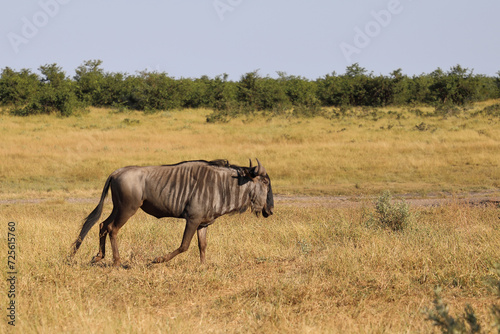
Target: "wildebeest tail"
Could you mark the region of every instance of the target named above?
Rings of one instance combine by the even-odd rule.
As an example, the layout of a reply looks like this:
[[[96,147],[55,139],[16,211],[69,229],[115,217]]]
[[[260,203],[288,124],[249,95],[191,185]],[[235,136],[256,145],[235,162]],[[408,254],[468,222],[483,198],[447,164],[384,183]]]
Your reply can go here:
[[[85,237],[90,230],[95,224],[99,219],[102,213],[104,201],[108,193],[109,188],[111,183],[112,177],[110,176],[106,181],[101,196],[99,204],[95,208],[85,219],[81,230],[77,239],[73,244],[73,248],[72,255],[74,255],[79,248]]]

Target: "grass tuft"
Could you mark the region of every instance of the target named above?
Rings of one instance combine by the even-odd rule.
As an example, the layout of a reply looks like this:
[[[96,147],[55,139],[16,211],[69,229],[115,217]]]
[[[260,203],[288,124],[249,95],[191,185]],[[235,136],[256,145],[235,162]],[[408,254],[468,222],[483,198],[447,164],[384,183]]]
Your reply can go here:
[[[410,226],[414,218],[410,211],[409,204],[402,200],[393,204],[392,195],[389,191],[384,191],[381,196],[379,196],[375,204],[375,214],[370,220],[375,220],[375,224],[383,228],[387,228],[393,231],[401,231]]]

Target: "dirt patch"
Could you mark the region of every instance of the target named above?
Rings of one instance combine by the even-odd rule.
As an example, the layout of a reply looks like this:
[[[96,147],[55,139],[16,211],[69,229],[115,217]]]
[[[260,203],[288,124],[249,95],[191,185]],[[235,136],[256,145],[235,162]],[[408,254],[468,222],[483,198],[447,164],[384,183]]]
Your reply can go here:
[[[419,207],[432,207],[459,203],[465,205],[496,205],[500,206],[500,196],[498,191],[486,191],[484,192],[474,192],[455,194],[444,193],[434,194],[430,194],[424,197],[415,194],[395,195],[393,196],[395,200],[404,200],[412,206]],[[285,206],[306,207],[320,207],[341,208],[371,206],[376,202],[377,196],[317,196],[293,195],[278,195],[274,195],[275,205]],[[81,203],[98,204],[99,198],[87,198],[70,197],[61,199],[48,198],[20,199],[4,199],[0,200],[0,205],[26,204],[53,203]],[[109,197],[105,202],[110,202]]]
[[[432,207],[452,204],[457,203],[464,205],[500,205],[500,197],[497,191],[487,191],[483,192],[473,192],[457,194],[448,194],[444,193],[436,194],[431,194],[424,197],[414,194],[396,195],[392,197],[396,200],[404,200],[412,206],[419,207]],[[278,205],[286,205],[304,207],[323,207],[342,208],[353,207],[372,206],[375,202],[378,196],[301,196],[293,195],[289,196],[279,195],[275,195],[275,203]]]

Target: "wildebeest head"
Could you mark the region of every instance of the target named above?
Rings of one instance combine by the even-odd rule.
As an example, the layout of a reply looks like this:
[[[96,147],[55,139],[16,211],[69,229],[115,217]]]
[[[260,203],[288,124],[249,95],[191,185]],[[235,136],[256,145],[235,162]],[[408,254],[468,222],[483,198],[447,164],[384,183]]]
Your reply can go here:
[[[252,211],[258,214],[258,213],[262,212],[262,215],[266,218],[273,214],[274,204],[271,182],[266,170],[260,163],[258,159],[257,160],[258,165],[253,167],[250,159],[250,165],[248,169],[247,168],[248,174],[255,186],[254,190],[251,196],[251,201]]]

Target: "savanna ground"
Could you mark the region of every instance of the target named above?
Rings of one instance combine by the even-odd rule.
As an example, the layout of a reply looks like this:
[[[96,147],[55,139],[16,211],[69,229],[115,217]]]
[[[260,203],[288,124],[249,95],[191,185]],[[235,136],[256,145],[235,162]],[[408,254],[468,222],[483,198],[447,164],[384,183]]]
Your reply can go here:
[[[18,279],[16,287],[17,317],[15,330],[23,333],[40,332],[140,333],[149,332],[362,333],[428,333],[435,330],[424,314],[425,308],[433,308],[434,288],[439,285],[452,314],[461,315],[466,304],[473,306],[485,332],[493,331],[490,306],[499,301],[491,284],[497,278],[491,270],[500,260],[500,210],[495,202],[467,205],[477,192],[487,199],[499,197],[500,131],[499,118],[472,115],[474,109],[452,115],[428,116],[432,111],[422,107],[418,113],[396,107],[374,111],[358,110],[341,118],[247,117],[220,124],[205,123],[208,110],[187,110],[146,115],[134,112],[120,113],[98,108],[78,117],[31,116],[24,118],[1,115],[0,214],[2,242],[2,278],[0,302],[5,311],[7,303],[7,223],[16,221],[16,234]],[[207,265],[200,265],[195,241],[187,252],[165,265],[147,266],[150,260],[176,248],[180,242],[184,225],[180,219],[157,219],[139,212],[119,232],[119,247],[127,269],[112,269],[110,256],[97,266],[88,263],[97,250],[97,227],[90,231],[72,265],[65,260],[83,219],[96,205],[106,177],[115,169],[127,165],[167,164],[183,160],[226,158],[236,164],[245,165],[256,156],[270,173],[276,198],[275,214],[267,220],[248,214],[221,217],[208,230]],[[396,196],[421,200],[444,198],[448,200],[436,206],[409,204],[414,220],[403,231],[395,232],[373,225],[374,201],[383,190],[390,190]],[[9,330],[6,315],[0,323],[1,332]],[[474,105],[478,110],[497,101]],[[341,199],[343,205],[331,205],[332,201]],[[105,216],[112,207],[107,201]]]

